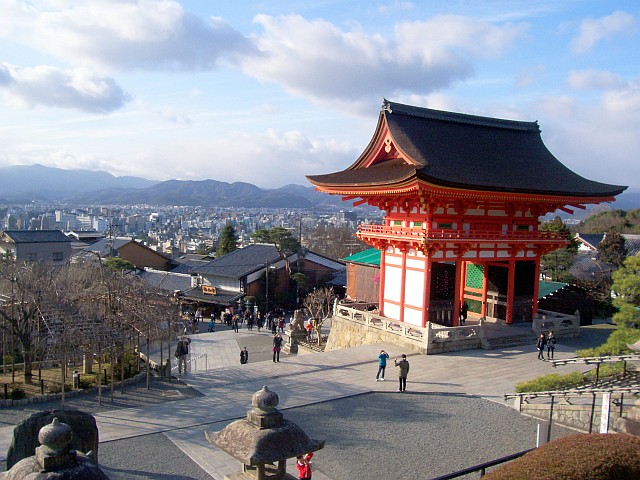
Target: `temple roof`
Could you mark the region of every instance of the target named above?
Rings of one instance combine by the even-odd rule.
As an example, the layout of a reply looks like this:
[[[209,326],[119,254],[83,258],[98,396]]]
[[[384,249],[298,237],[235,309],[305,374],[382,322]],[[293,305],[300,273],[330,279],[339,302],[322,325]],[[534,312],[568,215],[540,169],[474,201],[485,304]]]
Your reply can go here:
[[[537,122],[514,121],[455,113],[405,105],[385,100],[374,137],[367,148],[354,164],[343,171],[306,177],[321,190],[331,193],[341,193],[361,189],[367,191],[411,184],[420,181],[436,186],[469,190],[578,197],[611,197],[624,191],[626,187],[601,183],[586,179],[563,165],[544,145]],[[387,156],[381,148],[384,144],[388,147]]]

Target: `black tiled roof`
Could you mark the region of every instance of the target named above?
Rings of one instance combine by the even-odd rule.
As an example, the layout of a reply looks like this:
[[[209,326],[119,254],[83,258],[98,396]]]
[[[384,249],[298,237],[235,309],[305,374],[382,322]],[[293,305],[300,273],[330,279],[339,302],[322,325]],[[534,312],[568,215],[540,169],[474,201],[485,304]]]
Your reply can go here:
[[[245,295],[242,292],[230,291],[219,288],[216,288],[216,295],[204,294],[200,286],[184,290],[178,294],[180,298],[224,306],[231,305]]]
[[[364,169],[360,164],[370,153],[368,148],[356,162],[344,171],[307,177],[313,184],[336,187],[389,185],[413,177],[436,185],[462,188],[481,191],[485,190],[521,193],[587,197],[604,197],[620,194],[626,187],[601,183],[589,180],[575,173],[556,159],[543,143],[537,122],[524,122],[461,114],[405,105],[386,101],[380,114],[377,133],[386,122],[395,146],[408,156],[413,165],[406,164],[398,160],[389,160]]]
[[[16,243],[44,243],[61,242],[70,243],[73,241],[60,230],[6,230],[2,232],[11,238]]]
[[[138,276],[149,286],[168,292],[183,291],[191,288],[191,276],[182,274],[182,275],[171,272],[167,272],[154,270],[146,270],[138,273]]]
[[[124,245],[130,242],[135,241],[129,238],[104,238],[86,247],[84,250],[97,253],[101,256],[106,256],[110,255],[114,251],[116,251]]]
[[[190,271],[204,275],[215,275],[236,278],[241,278],[260,269],[264,269],[266,263],[275,263],[281,259],[276,249],[273,245],[259,244],[252,244],[215,259],[201,266],[196,266]]]

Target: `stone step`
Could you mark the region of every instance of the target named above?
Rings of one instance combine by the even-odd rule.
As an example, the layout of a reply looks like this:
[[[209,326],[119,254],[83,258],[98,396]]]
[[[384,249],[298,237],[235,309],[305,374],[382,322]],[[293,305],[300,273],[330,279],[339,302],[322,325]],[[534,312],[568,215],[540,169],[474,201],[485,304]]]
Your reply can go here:
[[[519,335],[496,337],[484,338],[482,341],[482,348],[487,350],[507,348],[516,346],[531,345],[535,346],[536,336],[532,334],[519,334]]]

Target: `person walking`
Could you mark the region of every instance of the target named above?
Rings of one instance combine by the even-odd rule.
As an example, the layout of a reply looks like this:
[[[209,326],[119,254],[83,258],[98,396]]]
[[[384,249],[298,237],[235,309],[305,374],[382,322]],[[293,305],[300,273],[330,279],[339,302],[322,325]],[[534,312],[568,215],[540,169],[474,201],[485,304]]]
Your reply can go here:
[[[304,455],[297,456],[297,461],[296,465],[298,469],[299,473],[299,480],[309,480],[312,478],[311,459],[314,453],[310,452]]]
[[[208,326],[208,332],[214,332],[215,326],[215,315],[213,311],[210,316],[210,320]]]
[[[191,342],[190,338],[183,335],[178,342],[176,347],[175,356],[177,357],[178,365],[178,371],[181,376],[183,369],[186,376],[187,372],[187,362],[189,351],[189,346]]]
[[[548,335],[546,339],[547,353],[547,359],[549,360],[554,358],[554,354],[556,339],[554,333],[550,330]]]
[[[249,353],[247,349],[247,347],[243,347],[243,348],[240,352],[240,363],[242,364],[246,364],[248,363]]]
[[[386,363],[389,356],[384,350],[381,350],[380,354],[378,356],[378,371],[376,377],[376,381],[385,381],[385,377]]]
[[[463,301],[461,308],[460,315],[460,325],[465,325],[466,323],[467,318],[468,314],[468,305],[466,301]]]
[[[537,345],[538,352],[538,356],[537,358],[541,360],[544,360],[544,353],[546,342],[546,338],[544,332],[542,332],[538,338]]]
[[[235,332],[235,333],[239,333],[239,320],[238,315],[234,315],[232,319],[232,327]]]
[[[282,337],[279,332],[274,335],[273,344],[273,362],[279,362],[280,353],[281,347],[283,341]]]
[[[409,363],[406,359],[406,354],[401,354],[401,360],[395,359],[394,363],[396,367],[399,367],[399,387],[398,391],[401,392],[406,391],[406,382],[410,367]]]

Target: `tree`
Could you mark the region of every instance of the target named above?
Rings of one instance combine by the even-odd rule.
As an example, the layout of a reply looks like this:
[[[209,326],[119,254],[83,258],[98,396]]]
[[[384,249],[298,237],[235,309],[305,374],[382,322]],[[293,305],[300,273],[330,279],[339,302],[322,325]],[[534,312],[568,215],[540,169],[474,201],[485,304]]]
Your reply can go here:
[[[220,236],[218,243],[218,247],[216,253],[216,257],[222,256],[232,252],[238,249],[238,237],[234,226],[228,223],[222,230]]]
[[[124,270],[131,271],[135,270],[136,268],[134,264],[124,259],[117,257],[110,256],[105,258],[104,262],[104,266],[116,272],[120,272]]]
[[[345,257],[369,248],[368,245],[357,238],[353,229],[346,227],[324,226],[318,226],[310,232],[306,244],[310,250],[317,252],[330,258],[341,259]]]
[[[295,253],[301,254],[301,246],[297,239],[293,237],[290,231],[281,227],[276,227],[271,229],[262,229],[258,230],[252,235],[252,239],[256,242],[261,243],[266,243],[274,245],[280,257],[285,263],[286,271],[291,279],[292,273],[289,257]]]
[[[597,248],[600,255],[601,260],[608,264],[614,271],[621,267],[627,255],[627,252],[624,239],[617,229],[611,228],[605,235],[602,241],[598,244]]]
[[[640,340],[640,256],[627,257],[622,266],[613,275],[613,290],[619,293],[613,302],[618,311],[613,315],[613,320],[617,327],[604,344],[594,349],[589,349],[578,352],[582,356],[618,355],[630,352],[627,344],[632,344]]]
[[[569,269],[573,263],[574,257],[578,249],[578,243],[569,229],[564,223],[560,217],[556,216],[554,220],[543,223],[540,227],[541,231],[557,232],[562,233],[569,242],[566,247],[562,247],[541,257],[541,266],[545,272],[550,273],[553,281],[562,282],[569,282],[573,279]]]
[[[0,305],[0,316],[4,330],[17,340],[20,347],[24,364],[23,372],[25,383],[31,383],[33,368],[33,355],[38,331],[37,327],[43,305],[43,295],[52,282],[53,271],[50,267],[38,262],[34,262],[18,264],[10,260],[2,263],[0,273],[0,292],[4,300]],[[11,353],[13,353],[13,346],[11,346]]]
[[[318,345],[320,345],[322,341],[321,330],[323,323],[332,316],[333,306],[336,296],[332,287],[321,288],[316,289],[308,294],[305,298],[303,303],[313,321],[313,325],[317,335],[318,341]]]

